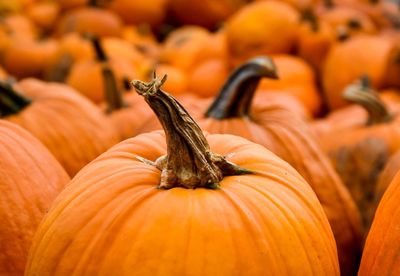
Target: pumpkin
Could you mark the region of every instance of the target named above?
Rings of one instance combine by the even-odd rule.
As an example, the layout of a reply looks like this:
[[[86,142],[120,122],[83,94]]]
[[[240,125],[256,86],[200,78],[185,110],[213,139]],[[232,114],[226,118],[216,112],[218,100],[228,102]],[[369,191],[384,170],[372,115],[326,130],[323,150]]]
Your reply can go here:
[[[390,155],[400,148],[397,141],[400,134],[400,126],[395,115],[391,114],[386,106],[375,91],[361,82],[348,86],[344,92],[344,98],[349,101],[362,105],[368,113],[368,117],[364,124],[349,128],[330,132],[325,136],[320,137],[320,141],[325,151],[330,157],[337,171],[348,188],[363,214],[364,223],[367,227],[371,218],[373,207],[373,195],[378,177]]]
[[[347,102],[342,97],[341,93],[347,85],[351,83],[362,75],[368,75],[374,87],[380,88],[384,86],[388,64],[393,47],[393,43],[389,40],[381,37],[375,36],[360,35],[337,45],[331,49],[326,58],[322,75],[322,82],[325,95],[330,108],[334,109],[345,106]],[[342,71],[337,69],[342,67]]]
[[[124,40],[132,44],[136,50],[137,50],[145,56],[150,58],[154,60],[158,60],[160,53],[160,47],[158,42],[151,30],[145,23],[141,25],[130,25],[124,26],[123,30],[121,35]]]
[[[206,132],[238,135],[264,146],[292,165],[309,183],[317,195],[323,206],[331,225],[337,243],[342,274],[349,275],[356,272],[360,253],[360,245],[362,233],[361,223],[358,211],[350,195],[331,165],[329,160],[312,136],[306,124],[301,118],[286,107],[276,103],[269,103],[265,101],[252,101],[258,84],[262,78],[277,78],[276,67],[272,60],[267,57],[258,57],[247,62],[235,70],[222,88],[219,94],[209,107],[203,120],[199,120],[199,124]]]
[[[60,37],[64,34],[71,32],[78,32],[82,34],[89,33],[93,35],[100,36],[119,36],[121,35],[123,23],[119,16],[112,12],[111,11],[94,6],[88,7],[82,7],[70,10],[64,13],[59,19],[55,28],[55,34]]]
[[[221,0],[217,1],[211,0],[196,0],[192,1],[178,0],[168,0],[168,6],[172,14],[176,20],[184,24],[188,24],[199,25],[211,29],[215,28],[224,21],[232,14],[239,9],[247,4],[248,1],[244,0],[233,1],[229,0]]]
[[[380,174],[375,188],[373,198],[374,196],[374,207],[375,209],[378,205],[388,187],[393,180],[395,176],[400,170],[400,151],[398,151],[389,158],[384,168]]]
[[[396,275],[400,273],[399,250],[399,232],[398,230],[400,222],[398,207],[399,208],[398,200],[400,189],[400,178],[398,173],[391,183],[380,202],[377,210],[369,233],[366,240],[360,267],[358,275],[362,276],[387,275]]]
[[[272,1],[258,1],[247,5],[231,16],[226,23],[226,37],[228,45],[228,49],[230,60],[235,67],[250,58],[258,55],[269,54],[279,54],[288,53],[292,51],[295,45],[298,33],[298,25],[299,15],[297,11],[288,4],[282,2]]]
[[[53,26],[58,18],[60,12],[60,8],[58,3],[56,2],[39,2],[33,4],[29,6],[26,12],[28,17],[33,21],[36,25],[45,30],[51,30]]]
[[[144,0],[137,0],[133,1],[129,0],[114,0],[108,2],[107,8],[113,11],[117,14],[123,19],[125,23],[132,24],[141,24],[143,23],[148,24],[153,27],[157,26],[163,22],[166,12],[167,0],[154,0],[150,1]]]
[[[196,123],[175,99],[159,89],[164,81],[156,79],[148,83],[134,81],[133,85],[155,112],[164,128],[165,134],[158,132],[143,134],[118,144],[82,170],[59,196],[37,232],[28,262],[26,275],[95,275],[101,273],[117,275],[224,275],[241,274],[256,275],[281,273],[311,275],[339,275],[334,239],[323,211],[315,195],[301,176],[286,163],[264,148],[239,137],[223,135],[204,135]]]
[[[0,103],[1,117],[17,124],[26,129],[42,142],[53,154],[71,176],[75,175],[80,169],[111,146],[118,142],[115,130],[111,124],[98,108],[81,96],[75,91],[66,85],[53,83],[46,83],[42,81],[34,79],[26,79],[16,84],[14,88],[6,83],[2,82],[0,86],[1,91],[6,100]]]
[[[155,67],[155,72],[156,70],[158,74],[163,75],[168,75],[168,82],[164,84],[164,88],[166,91],[170,91],[174,96],[184,94],[188,92],[188,77],[186,72],[178,68],[167,64],[157,64]],[[149,72],[147,76],[151,79],[152,75],[150,74],[153,72]]]
[[[302,22],[299,29],[298,42],[297,51],[299,56],[309,63],[319,73],[322,68],[323,64],[331,46],[332,46],[336,39],[336,37],[333,31],[331,26],[326,22],[320,19],[311,9],[308,9],[302,13]]]
[[[120,58],[109,56],[107,52],[103,48],[101,42],[97,37],[94,36],[90,39],[96,54],[96,59],[82,60],[75,63],[71,66],[70,71],[66,80],[66,83],[77,90],[85,96],[95,103],[101,103],[104,99],[106,92],[103,85],[104,81],[102,71],[105,63],[112,70],[116,78],[118,88],[122,89],[124,78],[132,79],[137,73],[136,69],[128,60]],[[84,80],[81,76],[85,76]]]
[[[322,106],[322,102],[319,91],[316,84],[316,77],[311,66],[310,66],[302,59],[298,57],[287,55],[271,55],[279,73],[279,79],[262,79],[259,86],[260,93],[278,92],[287,93],[292,95],[298,99],[312,115],[317,115],[321,112]]]
[[[194,67],[203,61],[210,59],[226,57],[227,53],[225,37],[225,33],[223,31],[215,34],[212,34],[207,30],[198,26],[186,26],[177,29],[169,34],[163,43],[160,54],[160,59],[161,63],[165,63],[179,68],[188,72],[192,71]]]
[[[57,40],[49,39],[41,41],[28,40],[23,42],[16,40],[4,51],[2,58],[2,63],[5,69],[11,74],[18,78],[31,77],[40,77],[44,72],[49,60],[54,56],[57,50],[58,46]]]
[[[0,253],[0,275],[23,275],[28,253],[35,231],[54,198],[69,181],[69,177],[63,168],[45,147],[29,133],[18,126],[4,120],[0,120],[0,188],[1,192],[0,201],[0,243],[2,249]]]
[[[187,90],[201,97],[211,97],[215,96],[215,94],[223,84],[229,73],[228,66],[226,61],[222,59],[209,59],[197,65],[189,74],[188,79],[188,86]]]

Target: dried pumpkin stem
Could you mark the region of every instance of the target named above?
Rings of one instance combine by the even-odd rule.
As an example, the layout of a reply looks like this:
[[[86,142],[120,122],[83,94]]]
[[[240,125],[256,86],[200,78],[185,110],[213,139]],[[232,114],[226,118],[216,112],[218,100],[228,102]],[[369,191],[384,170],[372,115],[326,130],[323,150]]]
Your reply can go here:
[[[272,60],[268,57],[257,57],[243,64],[232,73],[222,88],[218,96],[206,112],[206,116],[212,118],[221,120],[229,118],[241,117],[245,117],[249,115],[252,102],[256,89],[260,81],[263,77],[274,79],[278,79],[276,68]]]
[[[369,77],[363,76],[358,82],[348,86],[344,91],[343,94],[344,99],[356,104],[361,105],[368,113],[368,119],[365,125],[374,125],[382,123],[390,122],[393,118],[383,101],[380,99],[379,94],[370,87],[370,82]]]
[[[166,135],[167,149],[167,155],[159,158],[154,164],[161,170],[161,180],[159,188],[168,189],[175,187],[181,187],[193,189],[202,187],[214,189],[219,187],[219,183],[224,176],[244,174],[251,172],[228,161],[222,156],[211,152],[207,141],[200,128],[180,103],[174,98],[160,89],[161,85],[165,82],[166,76],[160,80],[154,76],[153,80],[148,83],[136,80],[131,82],[138,94],[142,95],[157,116],[164,129]]]
[[[304,10],[302,14],[302,20],[307,22],[310,24],[312,32],[317,32],[319,29],[319,21],[317,16],[312,8],[308,8]]]
[[[22,95],[14,90],[13,88],[9,83],[5,81],[1,81],[0,84],[0,117],[3,117],[19,113],[22,110],[26,107],[31,103],[31,100]]]
[[[89,38],[95,51],[97,60],[102,63],[102,69],[103,81],[105,96],[108,106],[108,113],[122,108],[126,106],[124,102],[122,94],[118,87],[116,78],[114,73],[109,66],[108,62],[108,58],[104,50],[98,37],[90,35]]]

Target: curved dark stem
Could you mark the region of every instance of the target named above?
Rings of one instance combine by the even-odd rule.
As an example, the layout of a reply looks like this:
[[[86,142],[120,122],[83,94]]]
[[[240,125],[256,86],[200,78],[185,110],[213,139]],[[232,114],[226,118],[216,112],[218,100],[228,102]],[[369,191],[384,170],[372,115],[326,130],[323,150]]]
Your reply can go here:
[[[268,57],[257,57],[243,64],[232,73],[222,88],[219,94],[207,111],[205,115],[212,118],[221,120],[224,119],[238,117],[244,117],[249,115],[252,101],[257,87],[260,81],[264,77],[274,79],[278,79],[276,68],[272,60]]]
[[[226,175],[234,175],[250,173],[250,171],[239,167],[228,161],[222,156],[211,152],[207,141],[200,128],[180,103],[170,95],[160,90],[161,85],[165,82],[166,76],[161,80],[154,77],[152,81],[148,83],[136,80],[131,82],[138,94],[142,95],[157,116],[165,132],[167,145],[167,155],[159,158],[154,163],[139,157],[137,158],[148,164],[152,164],[162,171],[159,188],[168,189],[176,187],[192,188],[192,189],[201,187],[214,189],[219,187],[219,183]]]
[[[107,64],[103,64],[102,73],[103,75],[104,87],[106,99],[108,106],[108,112],[110,113],[116,110],[123,109],[121,108],[126,107],[121,91],[118,89],[117,82],[115,76],[113,72]]]
[[[384,103],[380,98],[378,93],[371,88],[370,84],[370,80],[368,76],[362,76],[359,81],[345,88],[343,95],[345,99],[351,102],[362,106],[368,113],[368,119],[366,123],[367,126],[375,125],[392,121],[393,117],[390,113],[387,107]]]
[[[108,58],[101,44],[100,39],[96,36],[92,35],[88,35],[89,40],[90,40],[95,51],[97,61],[104,62],[108,60]]]
[[[31,104],[32,101],[28,98],[22,95],[14,90],[10,83],[2,81],[0,81],[0,117],[5,117],[11,115],[16,114],[23,110],[26,107]]]

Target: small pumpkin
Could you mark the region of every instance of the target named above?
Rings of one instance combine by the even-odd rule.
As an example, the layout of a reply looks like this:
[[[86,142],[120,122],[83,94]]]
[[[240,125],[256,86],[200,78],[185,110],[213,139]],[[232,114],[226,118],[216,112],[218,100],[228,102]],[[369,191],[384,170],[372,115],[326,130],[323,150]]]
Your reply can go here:
[[[17,125],[0,119],[0,188],[1,192],[0,201],[0,242],[2,250],[0,252],[0,274],[6,276],[23,275],[28,256],[28,252],[35,232],[39,224],[53,200],[69,181],[67,173],[52,155],[37,139]]]
[[[287,3],[275,1],[258,1],[247,5],[231,16],[226,23],[226,35],[230,60],[235,67],[241,63],[257,55],[290,53],[294,48],[298,33],[298,22],[300,17],[298,12]]]
[[[97,107],[66,85],[54,83],[48,83],[35,79],[25,79],[12,86],[4,82],[0,82],[1,96],[5,98],[0,103],[0,117],[18,124],[30,132],[48,148],[71,176],[75,175],[80,169],[114,144],[118,142],[114,127]]]
[[[311,274],[339,275],[335,243],[328,222],[316,197],[302,177],[291,167],[264,148],[241,138],[229,135],[204,135],[196,123],[175,99],[159,89],[164,80],[155,79],[148,83],[133,81],[134,86],[158,116],[165,132],[147,133],[122,142],[87,166],[68,186],[59,196],[41,225],[30,252],[26,275],[84,275],[101,273],[123,275],[141,274],[186,275],[278,274],[285,270],[288,274]]]
[[[396,115],[391,113],[375,91],[361,82],[348,86],[344,92],[344,99],[363,106],[368,113],[368,119],[362,124],[346,129],[330,132],[325,136],[321,136],[319,139],[325,151],[330,157],[336,169],[340,175],[343,181],[349,189],[362,212],[364,223],[367,227],[372,215],[373,205],[373,196],[378,177],[389,157],[392,154],[400,148],[397,141],[400,135],[400,126]]]

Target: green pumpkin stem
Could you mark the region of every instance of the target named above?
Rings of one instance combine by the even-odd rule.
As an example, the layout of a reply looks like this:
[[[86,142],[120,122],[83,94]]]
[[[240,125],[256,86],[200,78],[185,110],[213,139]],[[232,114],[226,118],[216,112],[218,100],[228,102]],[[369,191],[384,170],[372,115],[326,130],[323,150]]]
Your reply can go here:
[[[362,76],[357,82],[346,87],[343,93],[343,97],[348,101],[354,103],[363,107],[368,113],[368,119],[366,123],[367,126],[375,125],[392,121],[393,117],[390,113],[387,107],[384,103],[380,98],[378,93],[372,89],[370,84],[370,80],[368,76]]]
[[[204,188],[217,189],[224,176],[251,173],[247,170],[242,168],[228,161],[222,156],[211,152],[209,145],[199,126],[197,124],[180,103],[170,95],[159,89],[166,80],[166,76],[160,80],[154,76],[152,81],[148,83],[137,80],[131,82],[132,86],[136,89],[137,93],[143,96],[145,100],[152,109],[158,118],[165,132],[167,145],[167,155],[161,157],[154,162],[146,160],[142,158],[138,158],[146,163],[154,165],[161,170],[161,179],[159,188],[166,189],[177,187],[182,187],[190,189],[199,188]]]
[[[11,85],[11,84],[6,81],[0,81],[0,117],[4,117],[16,114],[23,110],[26,107],[31,104],[32,101],[26,97],[15,91]]]
[[[219,94],[207,111],[205,116],[220,120],[231,118],[244,117],[249,116],[252,100],[260,80],[264,77],[274,79],[278,79],[276,68],[272,60],[268,57],[257,57],[243,64],[232,73],[222,88]]]

